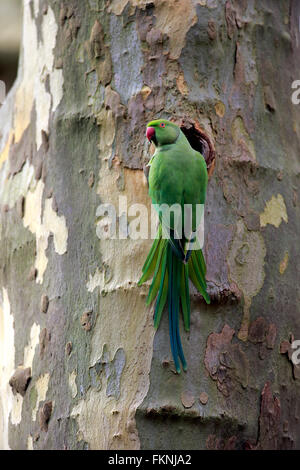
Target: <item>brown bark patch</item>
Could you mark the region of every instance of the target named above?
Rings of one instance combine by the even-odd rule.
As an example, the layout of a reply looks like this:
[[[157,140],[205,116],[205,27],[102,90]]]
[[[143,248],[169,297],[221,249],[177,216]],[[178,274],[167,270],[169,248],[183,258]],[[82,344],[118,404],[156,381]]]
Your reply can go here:
[[[46,350],[51,339],[51,335],[46,328],[43,328],[41,332],[39,337],[40,353],[40,357],[43,358]]]
[[[92,327],[92,310],[91,310],[83,313],[80,319],[81,324],[82,328],[86,331],[90,331]]]
[[[47,295],[43,295],[41,298],[41,312],[46,313],[47,313],[49,305],[49,299]]]
[[[112,67],[110,51],[109,46],[105,43],[103,27],[97,19],[94,24],[92,28],[89,41],[86,44],[86,48],[90,59],[97,73],[99,82],[104,85],[108,85],[112,78]]]
[[[224,396],[228,397],[237,386],[247,387],[249,374],[249,363],[245,353],[244,353],[239,344],[230,344],[235,331],[227,325],[225,324],[221,333],[211,333],[208,337],[204,360],[205,366],[210,376],[216,383],[217,387]]]
[[[182,403],[185,408],[190,408],[194,405],[195,401],[195,397],[194,396],[191,392],[187,391],[184,391],[181,395],[181,399]]]
[[[9,381],[9,385],[10,385],[15,396],[18,393],[22,396],[24,397],[28,386],[31,379],[31,369],[30,367],[26,368],[18,367]]]
[[[49,402],[44,403],[42,407],[40,408],[39,413],[39,422],[41,430],[47,432],[48,430],[48,425],[52,412],[53,407],[51,401],[47,401]]]
[[[259,440],[258,444],[256,448],[260,448],[266,450],[277,449],[280,437],[280,419],[281,411],[279,398],[273,396],[271,388],[270,382],[267,382],[264,387],[262,392],[261,399],[262,397],[261,405],[259,423],[260,428],[259,435]]]
[[[227,27],[227,34],[230,39],[232,39],[234,32],[236,28],[236,22],[235,11],[230,0],[227,0],[227,1],[225,5],[225,15]]]
[[[206,392],[202,392],[199,397],[199,400],[202,405],[206,405],[207,403],[209,398],[207,393]]]
[[[250,342],[254,343],[255,344],[264,342],[266,335],[268,326],[266,321],[263,317],[259,317],[250,325],[248,338]]]

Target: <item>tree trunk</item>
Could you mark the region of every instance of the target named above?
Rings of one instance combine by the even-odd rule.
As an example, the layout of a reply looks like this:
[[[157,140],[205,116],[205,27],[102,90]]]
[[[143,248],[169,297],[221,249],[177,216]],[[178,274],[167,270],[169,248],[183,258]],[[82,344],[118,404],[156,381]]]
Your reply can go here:
[[[299,2],[282,0],[221,0],[84,0],[24,0],[23,41],[18,77],[0,112],[0,184],[1,224],[0,241],[0,448],[27,449],[264,449],[300,448],[299,416],[300,410],[299,378],[300,370],[293,359],[292,341],[300,339],[299,290],[299,169],[300,107],[292,103],[292,82],[300,77]],[[117,210],[117,231],[135,218],[133,212],[126,223],[126,206],[144,204],[150,214],[150,199],[143,169],[149,158],[149,148],[145,141],[145,123],[159,116],[179,123],[193,146],[204,153],[210,173],[205,218],[205,251],[208,286],[213,302],[208,307],[194,290],[191,294],[192,312],[190,333],[181,332],[188,365],[187,373],[175,374],[171,358],[166,311],[159,331],[153,332],[153,309],[145,306],[147,286],[136,286],[152,240],[126,238],[126,229],[115,239],[99,238],[99,231],[113,228],[101,214],[100,204],[113,204]]]

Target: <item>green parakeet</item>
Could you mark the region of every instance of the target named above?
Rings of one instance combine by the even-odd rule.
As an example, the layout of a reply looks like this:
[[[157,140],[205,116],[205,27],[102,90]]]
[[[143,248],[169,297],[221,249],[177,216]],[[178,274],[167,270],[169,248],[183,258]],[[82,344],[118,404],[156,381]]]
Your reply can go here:
[[[206,164],[203,156],[192,148],[184,134],[175,123],[161,119],[150,122],[147,126],[146,137],[155,144],[156,150],[149,163],[150,168],[149,177],[149,194],[159,215],[159,225],[158,232],[142,269],[143,273],[138,285],[153,277],[147,300],[148,305],[157,297],[154,315],[154,327],[158,328],[165,304],[168,303],[170,341],[172,354],[177,372],[181,373],[180,360],[185,371],[187,366],[182,347],[179,329],[179,311],[181,306],[185,330],[189,331],[190,325],[190,311],[189,278],[202,295],[206,302],[210,303],[205,277],[206,271],[206,265],[200,245],[195,234],[200,221],[197,217],[197,210],[204,205],[205,201],[208,176]],[[181,216],[176,217],[172,207],[181,208]]]

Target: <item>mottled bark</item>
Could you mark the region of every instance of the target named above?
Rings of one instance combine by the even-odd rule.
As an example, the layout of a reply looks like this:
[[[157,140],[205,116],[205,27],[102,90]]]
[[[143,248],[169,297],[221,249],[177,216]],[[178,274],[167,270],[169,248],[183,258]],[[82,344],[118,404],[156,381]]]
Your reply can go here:
[[[299,370],[291,361],[293,339],[300,339],[299,290],[299,168],[300,107],[291,103],[292,81],[300,78],[299,1],[134,0],[34,1],[24,0],[23,43],[17,80],[0,112],[0,185],[1,223],[0,244],[0,447],[18,449],[167,449],[269,449],[300,448],[299,416]],[[145,123],[156,117],[170,118],[182,126],[191,142],[205,153],[210,175],[205,218],[205,254],[208,267],[207,278],[213,303],[209,306],[192,290],[191,333],[181,332],[189,370],[181,375],[174,374],[169,345],[167,315],[154,336],[152,309],[145,306],[146,287],[136,286],[151,240],[99,240],[96,233],[99,203],[119,204],[119,196],[127,196],[128,204],[142,203],[151,208],[143,169],[150,156],[145,139]],[[124,215],[121,209],[118,225]]]

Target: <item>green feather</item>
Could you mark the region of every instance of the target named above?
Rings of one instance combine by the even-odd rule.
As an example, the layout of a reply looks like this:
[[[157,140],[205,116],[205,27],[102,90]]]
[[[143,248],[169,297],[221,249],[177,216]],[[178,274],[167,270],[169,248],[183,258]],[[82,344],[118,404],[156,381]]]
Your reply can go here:
[[[152,283],[150,287],[146,303],[148,305],[150,305],[154,299],[157,294],[159,288],[162,270],[162,265],[161,261],[162,255],[166,245],[167,241],[168,240],[161,240],[161,242],[159,246],[159,250],[156,263],[155,271],[153,277]]]
[[[160,323],[161,318],[163,310],[167,300],[168,288],[168,273],[166,268],[167,262],[167,251],[168,253],[167,246],[166,248],[163,255],[162,264],[162,273],[160,285],[157,300],[154,317],[154,327],[157,329]]]
[[[190,307],[189,284],[189,278],[188,265],[183,263],[182,262],[181,278],[180,285],[180,290],[181,302],[184,324],[185,330],[189,332],[190,326]]]
[[[161,225],[160,225],[155,239],[142,269],[143,274],[139,281],[138,282],[138,287],[142,284],[152,276],[155,268],[157,259],[156,255],[158,254],[161,241],[161,234],[162,230],[161,229]]]
[[[199,260],[197,254],[198,249],[197,251],[193,251],[192,255],[191,256],[191,263],[193,264],[194,268],[194,270],[198,278],[200,283],[205,291],[206,289],[206,283],[204,271],[202,265],[200,265]]]
[[[188,264],[189,266],[189,271],[190,277],[193,283],[197,289],[202,295],[208,304],[210,303],[210,298],[206,291],[206,283],[204,278],[200,272],[196,261],[196,257],[192,255],[190,259]]]
[[[204,280],[205,280],[206,270],[206,266],[203,254],[201,249],[197,250],[194,250],[195,256],[197,260],[199,269],[202,275]]]

